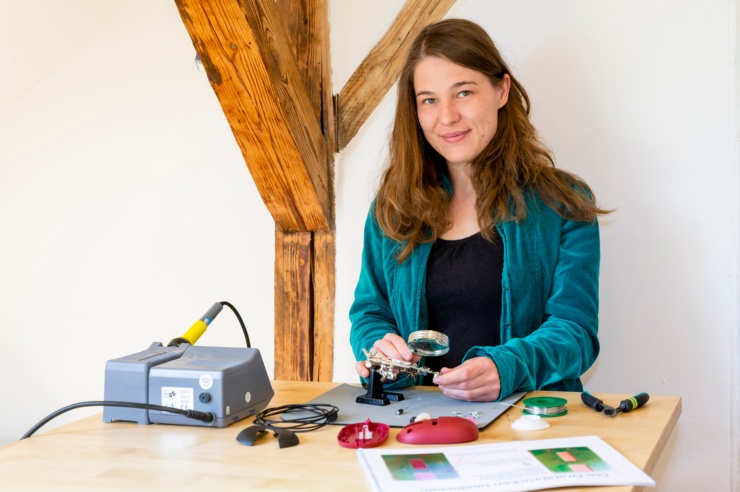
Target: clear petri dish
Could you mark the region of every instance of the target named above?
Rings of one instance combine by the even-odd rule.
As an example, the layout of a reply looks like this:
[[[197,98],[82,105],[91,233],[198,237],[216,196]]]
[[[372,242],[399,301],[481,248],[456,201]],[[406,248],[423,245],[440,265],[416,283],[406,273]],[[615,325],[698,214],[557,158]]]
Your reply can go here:
[[[440,356],[446,354],[449,350],[449,338],[443,333],[432,330],[420,330],[410,334],[407,343],[410,350],[415,354],[425,356]]]

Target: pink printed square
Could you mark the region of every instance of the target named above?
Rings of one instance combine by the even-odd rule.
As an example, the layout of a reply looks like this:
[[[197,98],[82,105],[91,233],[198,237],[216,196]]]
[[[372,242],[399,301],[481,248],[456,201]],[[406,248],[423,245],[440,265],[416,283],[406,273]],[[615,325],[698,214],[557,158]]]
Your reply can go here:
[[[566,462],[574,462],[578,460],[570,453],[566,451],[561,451],[563,452],[557,452],[557,456],[561,459]]]

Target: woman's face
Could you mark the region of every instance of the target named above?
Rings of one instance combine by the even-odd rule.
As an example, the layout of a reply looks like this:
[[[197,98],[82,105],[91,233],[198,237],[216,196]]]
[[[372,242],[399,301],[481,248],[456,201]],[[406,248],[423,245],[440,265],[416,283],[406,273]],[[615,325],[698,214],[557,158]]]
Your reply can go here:
[[[510,84],[510,78],[506,74],[500,86],[494,86],[486,76],[479,72],[463,67],[443,58],[427,56],[421,59],[414,70],[414,85],[419,123],[428,142],[436,151],[446,159],[448,166],[458,164],[467,164],[480,154],[492,139],[496,131],[498,122],[498,110],[507,103]]]

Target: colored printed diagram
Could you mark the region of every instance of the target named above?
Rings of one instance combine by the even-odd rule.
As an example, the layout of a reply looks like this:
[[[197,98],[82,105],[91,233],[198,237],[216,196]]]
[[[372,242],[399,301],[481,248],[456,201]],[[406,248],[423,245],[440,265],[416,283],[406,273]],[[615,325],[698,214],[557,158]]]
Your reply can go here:
[[[458,474],[443,453],[431,453],[429,454],[393,455],[382,455],[383,460],[394,480],[429,480],[459,478]]]
[[[588,447],[572,447],[570,448],[558,448],[552,449],[530,450],[532,455],[552,472],[559,473],[585,472],[610,470],[610,466]]]

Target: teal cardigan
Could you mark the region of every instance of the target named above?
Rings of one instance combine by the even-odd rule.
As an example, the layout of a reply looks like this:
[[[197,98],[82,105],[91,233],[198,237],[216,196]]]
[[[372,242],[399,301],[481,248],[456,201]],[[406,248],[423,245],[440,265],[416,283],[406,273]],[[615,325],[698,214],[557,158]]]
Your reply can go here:
[[[515,392],[541,389],[571,391],[582,391],[580,376],[593,364],[599,352],[598,331],[598,283],[600,252],[598,223],[577,222],[564,219],[535,196],[529,196],[526,220],[508,221],[496,226],[504,245],[504,262],[502,280],[502,313],[500,323],[491,322],[490,329],[500,329],[501,346],[472,346],[463,359],[481,356],[490,357],[498,368],[501,382],[500,400]],[[368,349],[388,332],[396,333],[406,340],[412,331],[428,329],[426,297],[426,267],[432,243],[421,243],[403,263],[398,264],[395,256],[399,243],[386,237],[376,223],[372,206],[365,225],[361,272],[350,313],[351,324],[350,341],[356,360],[364,360],[363,348]],[[403,376],[385,388],[396,388],[416,384],[415,378]]]

